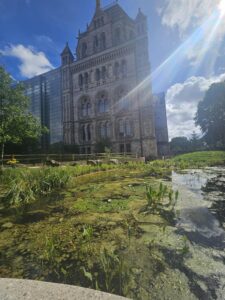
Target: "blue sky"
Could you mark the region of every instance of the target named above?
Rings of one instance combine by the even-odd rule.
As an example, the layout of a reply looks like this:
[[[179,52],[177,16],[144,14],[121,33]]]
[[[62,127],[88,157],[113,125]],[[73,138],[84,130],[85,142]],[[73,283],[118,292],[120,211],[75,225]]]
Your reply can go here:
[[[225,80],[225,0],[119,0],[118,2],[131,17],[136,17],[139,6],[148,17],[149,33],[149,51],[152,68],[153,88],[154,92],[165,91],[166,95],[170,137],[181,135],[190,135],[193,130],[199,132],[199,129],[194,127],[193,118],[199,101],[203,99],[205,92],[213,82]],[[67,40],[72,51],[75,52],[77,34],[79,29],[84,32],[87,23],[91,21],[95,8],[95,0],[0,0],[0,62],[15,79],[22,80],[47,71],[60,65],[60,54]],[[111,4],[112,0],[102,0],[102,7]]]

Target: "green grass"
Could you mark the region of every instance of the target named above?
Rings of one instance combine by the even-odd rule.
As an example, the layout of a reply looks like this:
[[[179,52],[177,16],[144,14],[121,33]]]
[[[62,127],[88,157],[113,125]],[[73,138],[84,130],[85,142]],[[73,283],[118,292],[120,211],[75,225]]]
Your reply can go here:
[[[37,169],[21,168],[17,168],[13,169],[9,168],[1,171],[0,176],[0,188],[1,192],[0,197],[1,202],[7,207],[21,207],[29,204],[52,192],[63,190],[69,186],[70,184],[74,186],[79,185],[77,177],[87,174],[93,174],[93,179],[99,179],[96,172],[115,170],[117,175],[126,172],[135,177],[140,175],[145,176],[151,176],[161,178],[165,176],[169,176],[172,170],[176,170],[192,168],[199,168],[207,166],[224,165],[225,163],[225,151],[207,151],[205,152],[197,152],[180,155],[168,160],[156,160],[146,164],[140,163],[133,163],[117,165],[104,164],[100,166],[94,166],[84,165],[72,167],[71,166],[55,168],[47,168],[45,167]],[[95,211],[116,211],[119,209],[125,209],[127,204],[114,201],[111,203],[104,203],[92,201],[87,200],[86,203],[80,202],[75,205],[77,209],[82,211],[86,210]],[[103,172],[105,179],[109,180],[108,175],[106,177]],[[123,207],[118,207],[119,203]],[[87,180],[92,181],[88,177]]]
[[[199,167],[203,166],[207,166],[224,165],[225,163],[225,151],[206,151],[204,152],[197,152],[189,153],[181,155],[174,157],[171,161],[179,164],[180,163],[186,164],[190,166],[195,166]]]
[[[129,201],[130,200],[119,200],[121,199],[115,200],[115,199],[110,202],[104,202],[98,199],[85,199],[79,198],[75,203],[73,207],[73,210],[77,212],[100,212],[104,213],[111,212],[119,212],[119,211],[127,209]]]

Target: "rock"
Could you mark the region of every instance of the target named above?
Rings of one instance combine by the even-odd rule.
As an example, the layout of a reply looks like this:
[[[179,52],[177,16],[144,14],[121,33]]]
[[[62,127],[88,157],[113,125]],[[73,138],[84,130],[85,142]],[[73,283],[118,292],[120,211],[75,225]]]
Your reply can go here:
[[[117,159],[111,159],[110,158],[109,163],[116,165],[119,165],[119,160]]]
[[[75,167],[80,165],[82,165],[78,162],[74,162],[70,165]]]
[[[50,223],[53,223],[57,221],[57,218],[55,217],[51,217],[48,219]]]
[[[108,221],[107,226],[113,227],[117,226],[116,222],[109,222]]]
[[[37,222],[43,219],[48,216],[48,213],[45,211],[41,210],[37,210],[35,211],[31,211],[26,213],[23,220],[26,224],[27,223]]]
[[[145,163],[146,162],[146,158],[144,157],[140,157],[136,159],[137,162],[141,162]]]
[[[13,223],[9,222],[5,223],[1,226],[3,229],[10,229],[15,225]]]
[[[46,165],[48,166],[57,167],[61,165],[60,162],[58,162],[54,160],[46,160]]]
[[[95,160],[88,160],[87,163],[88,165],[95,166],[97,165],[97,161]]]

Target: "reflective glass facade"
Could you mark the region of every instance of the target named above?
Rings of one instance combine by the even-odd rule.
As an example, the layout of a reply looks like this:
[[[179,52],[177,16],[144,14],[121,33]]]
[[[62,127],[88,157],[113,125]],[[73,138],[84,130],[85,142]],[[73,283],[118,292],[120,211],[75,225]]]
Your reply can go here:
[[[56,69],[23,82],[25,87],[25,93],[30,99],[30,112],[40,120],[42,125],[47,127],[49,130],[49,134],[42,136],[42,146],[45,150],[49,144],[57,143],[63,141],[62,115],[61,90],[61,72],[60,68]]]

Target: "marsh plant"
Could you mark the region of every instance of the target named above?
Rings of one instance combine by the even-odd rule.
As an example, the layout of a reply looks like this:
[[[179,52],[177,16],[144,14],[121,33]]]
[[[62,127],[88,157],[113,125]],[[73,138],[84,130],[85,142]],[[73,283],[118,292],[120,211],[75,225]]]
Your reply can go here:
[[[102,253],[100,255],[100,267],[102,270],[101,278],[102,276],[103,280],[99,282],[100,286],[106,291],[112,293],[118,293],[122,295],[123,294],[123,290],[126,285],[128,278],[128,273],[126,269],[122,258],[117,255],[113,252],[106,249],[104,249]]]
[[[70,179],[70,175],[63,169],[44,168],[39,170],[6,170],[1,176],[2,181],[4,185],[5,192],[1,199],[2,202],[5,207],[11,207],[18,208],[23,207],[39,199],[41,196],[49,194],[56,190],[63,189],[68,183]]]
[[[163,209],[167,208],[173,211],[174,209],[179,196],[179,192],[178,191],[174,192],[173,190],[169,190],[168,187],[160,183],[160,185],[157,189],[151,186],[146,186],[147,206],[147,211],[155,213],[159,213]]]

